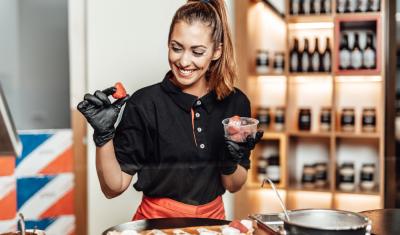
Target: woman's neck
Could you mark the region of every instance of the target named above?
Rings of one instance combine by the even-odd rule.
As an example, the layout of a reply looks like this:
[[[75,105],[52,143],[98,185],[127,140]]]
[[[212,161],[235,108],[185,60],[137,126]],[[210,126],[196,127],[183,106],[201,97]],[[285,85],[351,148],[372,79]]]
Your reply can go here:
[[[183,86],[175,81],[175,79],[172,79],[173,83],[179,87],[181,88],[182,92],[189,94],[190,94],[199,98],[205,95],[209,92],[209,88],[208,83],[205,79],[200,79],[202,80],[196,81],[198,82],[189,86]]]

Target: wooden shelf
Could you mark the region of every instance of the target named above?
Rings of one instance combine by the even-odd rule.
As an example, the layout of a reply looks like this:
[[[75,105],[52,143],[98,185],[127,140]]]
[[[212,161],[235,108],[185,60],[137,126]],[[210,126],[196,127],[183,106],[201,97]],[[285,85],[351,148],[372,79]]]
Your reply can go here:
[[[299,72],[301,73],[289,73],[288,76],[291,77],[329,77],[333,76],[332,73],[318,72],[309,72],[303,73]]]
[[[301,131],[289,131],[288,134],[289,136],[294,137],[317,138],[328,138],[332,136],[332,133],[330,132],[319,132]]]
[[[280,139],[284,137],[285,137],[286,133],[284,132],[276,132],[264,131],[264,134],[262,138],[263,140]]]
[[[363,190],[358,187],[353,191],[343,191],[339,189],[336,189],[336,193],[339,194],[359,195],[368,195],[379,196],[379,188],[376,186],[374,189],[370,190]]]
[[[271,16],[268,6],[261,8],[254,7],[252,0],[235,0],[236,46],[240,79],[239,86],[249,97],[253,111],[260,107],[271,107],[271,120],[274,120],[274,107],[285,106],[285,130],[281,132],[274,132],[272,122],[269,129],[265,129],[263,140],[252,154],[252,166],[246,186],[236,201],[237,207],[254,196],[254,191],[261,189],[261,183],[257,179],[257,158],[263,155],[279,154],[281,183],[277,186],[283,193],[285,203],[295,209],[305,207],[316,207],[345,208],[355,195],[363,195],[364,204],[372,203],[375,208],[383,207],[385,193],[382,186],[370,191],[357,189],[351,192],[340,191],[336,186],[338,175],[338,163],[351,160],[358,166],[365,162],[374,162],[376,167],[377,184],[381,186],[385,184],[384,180],[386,172],[385,163],[384,127],[385,123],[385,94],[387,49],[383,44],[387,36],[387,19],[385,9],[388,0],[381,0],[381,12],[355,13],[335,13],[335,1],[331,1],[333,13],[317,15],[287,15],[284,19]],[[351,34],[362,29],[375,33],[374,40],[376,51],[376,69],[350,70],[339,70],[339,45],[342,32]],[[325,48],[326,38],[330,38],[332,72],[306,72],[290,73],[289,68],[290,52],[294,38],[299,39],[299,51],[304,48],[304,37],[309,39],[309,50],[313,50],[315,38],[319,38],[320,50]],[[256,56],[259,49],[271,51],[281,51],[285,53],[285,72],[281,74],[270,73],[258,74],[255,70]],[[305,187],[294,179],[301,174],[304,164],[312,164],[318,162],[326,162],[329,184],[324,187]],[[374,107],[376,111],[376,127],[378,131],[374,133],[361,133],[362,110],[367,107]],[[353,107],[355,111],[355,132],[340,132],[340,114],[344,107]],[[297,126],[299,108],[308,108],[312,111],[311,120],[311,131],[298,131]],[[331,131],[319,131],[321,107],[331,107]],[[234,214],[238,217],[269,209],[260,201],[256,201],[254,207],[241,209]],[[310,198],[303,198],[302,192],[310,193]],[[270,190],[270,186],[266,184],[263,189]],[[290,0],[285,0],[286,5],[290,5]]]
[[[269,190],[272,190],[272,187],[267,183],[266,182],[262,188],[261,186],[262,182],[255,181],[251,181],[246,183],[246,187],[250,189]],[[285,190],[285,188],[282,182],[278,184],[275,184],[275,187],[279,190]]]
[[[333,74],[336,76],[381,76],[381,74],[380,70],[374,69],[373,70],[369,69],[363,69],[359,70],[338,70]]]
[[[369,16],[370,17],[378,17],[382,14],[379,12],[357,12],[353,13],[335,13],[335,17],[342,18],[353,18]]]
[[[378,139],[380,138],[380,134],[375,132],[376,133],[365,133],[355,132],[351,133],[347,132],[336,132],[335,135],[338,138],[347,138],[352,139],[350,138],[357,139]]]
[[[290,15],[287,17],[287,21],[289,24],[298,23],[312,23],[329,22],[333,22],[333,18],[331,14],[322,14],[320,15],[300,15],[296,16]]]
[[[255,77],[275,77],[286,76],[286,73],[272,73],[274,72],[262,74],[253,72],[248,76]]]
[[[304,187],[303,185],[299,184],[291,184],[288,188],[289,191],[295,191],[312,192],[331,192],[329,185],[327,185],[323,187]]]

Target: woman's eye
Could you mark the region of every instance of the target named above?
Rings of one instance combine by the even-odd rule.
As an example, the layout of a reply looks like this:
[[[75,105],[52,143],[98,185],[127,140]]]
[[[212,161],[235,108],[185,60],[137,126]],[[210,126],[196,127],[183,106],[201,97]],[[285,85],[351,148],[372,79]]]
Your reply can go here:
[[[172,46],[172,50],[176,52],[180,52],[182,49],[181,48]]]
[[[204,55],[204,52],[194,51],[193,50],[193,54],[196,56],[200,56]]]

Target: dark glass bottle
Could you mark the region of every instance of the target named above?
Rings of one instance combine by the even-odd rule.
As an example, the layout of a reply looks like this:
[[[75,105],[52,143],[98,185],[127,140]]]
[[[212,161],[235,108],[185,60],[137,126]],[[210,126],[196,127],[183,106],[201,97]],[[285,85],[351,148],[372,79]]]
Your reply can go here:
[[[355,33],[354,38],[354,46],[352,50],[351,51],[351,68],[354,69],[361,69],[363,64],[362,63],[362,53],[359,44],[359,37],[358,33]]]
[[[315,43],[314,50],[311,54],[311,71],[314,72],[319,72],[320,70],[321,59],[321,55],[319,49],[319,42],[318,38],[315,38]]]
[[[371,0],[370,2],[369,11],[375,12],[380,11],[380,0]]]
[[[311,0],[302,0],[302,12],[306,15],[310,15],[311,13]]]
[[[343,34],[341,38],[340,46],[339,51],[340,49],[339,55],[339,59],[340,59],[339,63],[339,67],[341,70],[345,70],[350,68],[351,62],[351,56],[349,47],[348,42],[348,36],[347,34]]]
[[[297,38],[295,38],[294,41],[293,46],[290,52],[290,72],[299,72],[300,68],[300,60],[299,47],[299,43]]]
[[[310,57],[309,46],[309,42],[307,38],[305,38],[304,41],[304,46],[303,50],[300,54],[301,64],[301,71],[304,72],[309,72],[310,70]]]
[[[327,14],[331,13],[331,0],[323,0],[322,7],[323,10],[321,11]]]
[[[363,66],[367,69],[375,69],[376,67],[376,50],[373,44],[373,34],[369,33],[368,35],[367,33],[367,38],[366,47],[363,52]]]
[[[329,72],[331,71],[332,63],[332,54],[330,46],[330,39],[328,38],[326,38],[326,46],[325,50],[322,55],[321,58],[321,71],[325,72]]]
[[[346,12],[355,12],[357,10],[358,4],[358,0],[347,0],[347,8]]]
[[[292,0],[291,3],[291,7],[290,9],[291,15],[296,15],[300,14],[300,0]]]
[[[368,6],[369,0],[359,0],[359,5],[357,11],[360,12],[364,12],[368,11]]]
[[[337,0],[337,11],[338,13],[342,13],[346,12],[347,5],[347,1],[345,0]]]

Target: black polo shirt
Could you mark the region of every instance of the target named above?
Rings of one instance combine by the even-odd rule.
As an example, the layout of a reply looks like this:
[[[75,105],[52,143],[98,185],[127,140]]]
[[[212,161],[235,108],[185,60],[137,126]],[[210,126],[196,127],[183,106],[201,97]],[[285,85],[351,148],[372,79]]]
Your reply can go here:
[[[167,197],[191,205],[201,205],[209,202],[225,192],[221,179],[221,174],[218,167],[222,156],[227,153],[224,141],[223,119],[236,115],[243,116],[250,116],[250,102],[243,92],[237,89],[221,101],[217,100],[215,92],[211,92],[200,98],[183,92],[170,81],[171,71],[165,77],[162,82],[139,90],[133,94],[127,103],[120,123],[117,128],[114,140],[114,146],[117,158],[123,171],[131,175],[138,174],[138,179],[134,186],[136,190],[143,191],[144,195],[151,197]],[[240,163],[247,170],[250,166],[250,162],[248,158]],[[192,114],[193,116],[193,129],[192,126]]]

